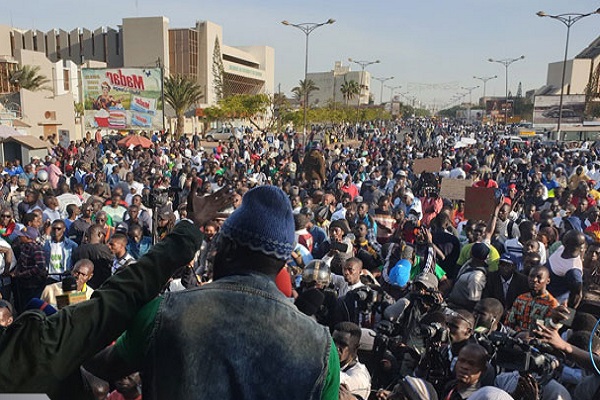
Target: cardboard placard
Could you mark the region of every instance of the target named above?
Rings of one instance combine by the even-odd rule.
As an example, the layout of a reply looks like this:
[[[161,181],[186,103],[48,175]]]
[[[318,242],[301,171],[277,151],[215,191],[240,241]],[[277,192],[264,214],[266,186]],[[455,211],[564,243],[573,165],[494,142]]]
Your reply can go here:
[[[442,157],[436,157],[434,158],[422,158],[413,160],[413,172],[418,175],[424,172],[440,172],[442,165]]]
[[[489,221],[492,215],[495,211],[496,204],[495,193],[495,188],[485,188],[467,187],[465,190],[465,212],[464,214],[466,219]]]
[[[452,200],[465,200],[465,189],[472,186],[473,181],[470,179],[455,179],[443,178],[442,180],[440,192],[440,197],[445,198]]]

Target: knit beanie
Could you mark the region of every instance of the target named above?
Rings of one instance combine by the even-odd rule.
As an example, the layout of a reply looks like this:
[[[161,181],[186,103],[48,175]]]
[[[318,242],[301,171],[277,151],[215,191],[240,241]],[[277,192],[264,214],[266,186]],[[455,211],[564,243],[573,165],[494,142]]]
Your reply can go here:
[[[220,234],[243,246],[281,260],[287,260],[291,255],[295,242],[294,219],[290,202],[288,198],[282,190],[274,186],[260,186],[248,191],[243,197],[241,206],[232,213],[225,221],[221,229]]]

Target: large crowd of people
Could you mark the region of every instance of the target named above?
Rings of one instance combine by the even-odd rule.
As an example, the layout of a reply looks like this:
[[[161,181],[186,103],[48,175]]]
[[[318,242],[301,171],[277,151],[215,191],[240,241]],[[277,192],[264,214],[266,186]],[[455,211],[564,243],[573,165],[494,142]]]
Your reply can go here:
[[[7,162],[0,180],[0,353],[24,367],[0,373],[0,391],[49,392],[53,398],[67,398],[84,393],[99,399],[179,398],[245,398],[400,399],[600,399],[600,337],[592,333],[600,314],[600,149],[590,144],[542,140],[511,142],[504,127],[434,119],[409,119],[401,121],[313,128],[309,138],[300,138],[290,129],[278,135],[247,132],[242,139],[208,145],[196,134],[177,139],[153,133],[151,147],[119,147],[114,136],[91,135],[66,147],[56,144],[47,157]],[[443,180],[470,180],[473,187],[494,190],[494,203],[485,219],[469,219],[473,206],[459,196],[443,197]],[[49,354],[32,344],[33,357],[20,354],[40,328],[30,315],[51,321],[40,336],[52,350]],[[153,277],[151,289],[136,280],[162,263],[170,264],[168,276]],[[441,159],[437,171],[416,171],[415,159]],[[59,361],[67,347],[79,356]],[[192,223],[200,229],[202,240],[190,233]],[[121,312],[113,296],[123,290]]]

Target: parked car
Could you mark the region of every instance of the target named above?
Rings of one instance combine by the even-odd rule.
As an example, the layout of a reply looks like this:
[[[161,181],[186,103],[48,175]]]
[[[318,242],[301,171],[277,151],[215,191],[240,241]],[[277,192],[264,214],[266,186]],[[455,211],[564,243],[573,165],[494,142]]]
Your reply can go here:
[[[208,130],[203,138],[207,141],[229,141],[237,139],[241,140],[243,135],[240,131],[233,127],[228,127],[224,126],[217,129]]]
[[[542,116],[548,118],[558,118],[560,114],[560,110],[559,107],[554,107],[542,113]],[[562,118],[574,118],[579,117],[578,113],[572,109],[567,108],[563,108],[562,111]]]

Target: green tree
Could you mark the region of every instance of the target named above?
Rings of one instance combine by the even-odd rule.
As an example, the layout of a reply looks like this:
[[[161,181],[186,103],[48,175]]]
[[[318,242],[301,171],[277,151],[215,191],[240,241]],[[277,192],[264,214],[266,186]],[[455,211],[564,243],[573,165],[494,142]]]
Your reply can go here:
[[[224,98],[218,102],[216,106],[210,107],[204,110],[205,115],[210,119],[214,120],[229,121],[236,119],[245,119],[252,125],[259,130],[264,131],[270,131],[275,125],[277,121],[275,111],[278,104],[281,108],[281,100],[266,94],[257,94],[253,95],[247,94],[238,94]],[[283,111],[285,114],[285,107]]]
[[[310,78],[306,80],[299,80],[299,86],[293,87],[292,92],[297,100],[302,102],[306,101],[309,106],[308,100],[311,93],[320,90]]]
[[[40,66],[35,66],[23,65],[22,67],[9,74],[9,82],[19,90],[22,88],[31,91],[52,90],[47,84],[51,81],[45,76],[40,74]]]
[[[213,62],[212,66],[213,80],[213,84],[217,99],[217,101],[222,99],[228,95],[225,85],[224,72],[224,68],[220,45],[218,37],[215,37],[215,41],[213,53]]]
[[[84,114],[84,104],[81,102],[74,102],[74,106],[75,116],[77,118],[82,117]]]
[[[164,82],[164,95],[166,103],[170,105],[175,111],[177,123],[176,137],[180,137],[184,134],[185,114],[189,109],[201,100],[204,96],[202,89],[195,80],[189,77],[181,75],[177,75],[167,77]]]
[[[350,100],[351,100],[357,95],[360,93],[360,86],[357,81],[351,80],[349,81],[345,81],[341,86],[340,90],[345,100],[346,106],[348,106]]]

